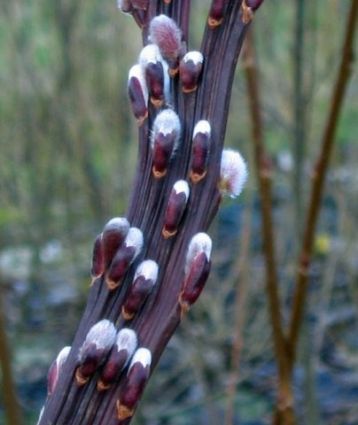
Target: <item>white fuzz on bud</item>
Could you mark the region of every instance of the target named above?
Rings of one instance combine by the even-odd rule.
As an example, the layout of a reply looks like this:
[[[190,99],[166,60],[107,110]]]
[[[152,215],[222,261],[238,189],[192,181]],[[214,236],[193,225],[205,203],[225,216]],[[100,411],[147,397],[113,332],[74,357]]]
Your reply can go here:
[[[139,276],[143,276],[145,278],[144,279],[153,281],[155,283],[158,277],[158,265],[155,261],[151,260],[147,259],[149,260],[145,260],[139,264],[137,268],[135,273],[134,280],[136,280]]]
[[[211,128],[210,123],[206,120],[201,120],[197,122],[194,128],[193,135],[193,140],[199,132],[200,133],[207,135],[209,138],[211,134]]]
[[[219,186],[222,192],[228,195],[233,198],[238,196],[241,192],[247,180],[248,175],[247,166],[240,153],[232,150],[227,149],[223,150],[221,160],[220,181]]]
[[[158,46],[155,44],[147,44],[141,51],[139,57],[139,62],[143,69],[145,69],[148,64],[162,62],[163,59]]]
[[[143,246],[143,235],[142,231],[138,228],[134,227],[131,227],[128,233],[124,243],[125,247],[129,248],[133,247],[134,249],[134,256],[132,261],[137,257],[141,250]]]
[[[128,360],[131,358],[137,347],[138,342],[136,333],[134,330],[127,328],[122,328],[118,333],[116,341],[116,349],[119,353],[121,350],[125,350],[128,354]]]
[[[134,366],[136,363],[140,363],[143,367],[144,368],[150,367],[152,359],[152,356],[150,350],[146,348],[141,347],[136,350],[127,373],[129,375],[131,370]]]
[[[171,109],[168,108],[161,111],[157,116],[153,124],[152,143],[152,148],[155,141],[155,137],[159,132],[165,136],[173,133],[175,136],[175,145],[178,144],[181,131],[181,126],[179,118],[177,114]]]
[[[212,241],[210,237],[205,232],[201,232],[194,235],[191,240],[189,244],[186,260],[185,267],[185,273],[187,274],[194,260],[199,254],[204,253],[208,261],[210,261],[212,246]]]
[[[107,319],[103,319],[92,326],[88,332],[84,343],[80,350],[79,357],[80,361],[88,345],[92,344],[99,350],[107,350],[111,348],[115,342],[117,332],[115,327],[113,323]]]
[[[203,57],[202,53],[198,51],[190,51],[184,55],[180,63],[179,71],[183,92],[188,93],[192,92],[196,90],[201,72],[202,71]]]
[[[174,184],[173,189],[177,195],[178,194],[182,193],[185,195],[186,201],[189,197],[189,186],[186,180],[179,180]]]

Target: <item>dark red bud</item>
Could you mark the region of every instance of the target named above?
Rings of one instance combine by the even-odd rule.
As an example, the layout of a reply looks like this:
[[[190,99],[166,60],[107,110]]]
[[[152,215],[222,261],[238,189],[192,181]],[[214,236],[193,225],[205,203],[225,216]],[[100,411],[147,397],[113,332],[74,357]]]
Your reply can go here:
[[[101,377],[97,384],[97,390],[102,391],[108,389],[118,378],[121,372],[127,364],[128,358],[128,352],[123,349],[118,352],[115,348],[111,353],[101,373]]]
[[[107,286],[111,290],[116,289],[119,285],[121,280],[124,276],[128,270],[128,269],[139,253],[142,248],[143,244],[143,237],[142,232],[138,229],[133,227],[129,229],[129,230],[126,238],[122,246],[118,250],[112,261],[106,277]]]
[[[156,178],[160,178],[166,176],[168,166],[174,149],[176,134],[172,132],[165,135],[161,133],[158,133],[154,140],[153,153],[153,173]]]
[[[195,127],[194,132],[192,150],[191,164],[190,177],[193,183],[197,183],[204,178],[207,172],[207,168],[209,156],[210,148],[210,136],[211,132],[210,125],[208,121],[199,121]]]
[[[228,2],[228,0],[212,0],[212,2],[209,13],[208,22],[209,27],[214,28],[218,26],[222,23],[224,16],[226,6]]]
[[[169,238],[173,236],[177,233],[178,227],[185,211],[187,203],[189,196],[189,187],[186,181],[182,180],[176,182],[171,192],[168,202],[164,218],[164,224],[162,232],[165,239]]]
[[[164,73],[163,66],[161,62],[155,63],[149,63],[146,67],[145,74],[151,102],[155,107],[160,107],[163,105],[165,96],[164,93]]]
[[[181,83],[183,92],[189,93],[197,89],[198,82],[202,69],[203,57],[200,52],[188,52],[183,58],[180,63],[179,71]]]
[[[147,279],[143,276],[139,276],[133,283],[130,288],[122,309],[122,315],[125,320],[131,320],[134,316],[140,309],[151,291],[153,287],[153,281]]]
[[[112,219],[108,221],[103,230],[102,237],[104,264],[106,270],[110,265],[114,256],[119,248],[123,243],[126,237],[129,230],[129,224],[126,218],[118,217]]]
[[[118,419],[123,420],[133,415],[136,406],[142,394],[150,373],[151,354],[148,349],[139,348],[135,354],[130,367],[125,384],[116,405],[117,409],[117,415]],[[137,352],[141,358],[143,359],[137,360]]]
[[[184,281],[183,286],[179,299],[179,303],[183,311],[187,311],[192,304],[195,303],[203,289],[210,272],[211,262],[206,256],[205,252],[201,252],[196,256],[191,265],[188,273]]]
[[[94,280],[99,277],[103,274],[105,270],[104,253],[102,239],[102,234],[101,234],[96,237],[93,248],[92,260],[91,275],[93,280]]]
[[[148,92],[142,70],[140,65],[135,65],[129,70],[128,87],[128,93],[130,100],[132,108],[133,113],[137,120],[140,126],[144,122],[148,115]]]

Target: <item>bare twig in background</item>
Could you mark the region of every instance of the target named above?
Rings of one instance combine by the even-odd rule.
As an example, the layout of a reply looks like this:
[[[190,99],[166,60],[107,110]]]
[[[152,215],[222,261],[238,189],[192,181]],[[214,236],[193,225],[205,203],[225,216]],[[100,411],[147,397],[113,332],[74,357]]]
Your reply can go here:
[[[344,97],[351,73],[352,67],[354,34],[357,21],[358,0],[352,0],[349,13],[348,14],[341,60],[335,85],[333,92],[326,124],[323,135],[321,147],[318,159],[315,166],[312,177],[312,188],[305,223],[303,240],[297,273],[295,290],[289,327],[288,342],[288,346],[290,358],[290,368],[292,372],[295,361],[298,339],[302,323],[305,303],[307,295],[307,287],[315,233],[323,192],[325,179],[334,143],[336,130],[338,125],[340,113],[342,108]]]
[[[293,57],[294,79],[293,114],[294,118],[293,149],[294,166],[293,185],[293,190],[295,206],[295,224],[297,231],[301,232],[302,224],[302,203],[303,171],[305,152],[306,139],[305,130],[306,126],[305,117],[305,99],[303,74],[305,61],[304,54],[304,35],[305,13],[305,0],[295,0],[296,9],[295,14],[295,23]]]
[[[277,270],[277,265],[275,253],[275,243],[273,219],[272,214],[272,165],[264,146],[260,99],[258,83],[259,79],[254,50],[253,35],[251,31],[248,35],[245,51],[245,69],[252,130],[252,138],[254,153],[255,170],[257,175],[261,203],[262,225],[263,251],[265,259],[266,275],[266,290],[269,303],[269,312],[273,333],[273,337],[275,356],[278,368],[279,391],[278,398],[278,414],[275,422],[289,424],[294,423],[292,390],[290,380],[287,359],[286,345],[281,314],[281,303],[279,293]]]
[[[10,348],[8,343],[8,339],[6,334],[2,296],[2,280],[0,275],[0,360],[2,388],[2,394],[6,420],[7,425],[18,425],[22,424],[20,407],[16,395],[16,391],[12,372]]]
[[[225,425],[230,425],[234,424],[234,406],[235,396],[240,374],[240,369],[241,353],[243,345],[243,329],[245,324],[247,304],[246,304],[249,288],[249,279],[248,279],[250,247],[250,242],[252,234],[252,206],[247,206],[243,221],[244,223],[240,246],[240,255],[234,268],[234,273],[236,281],[235,304],[234,312],[235,310],[234,330],[230,366],[229,380],[227,390],[227,405],[225,413]]]

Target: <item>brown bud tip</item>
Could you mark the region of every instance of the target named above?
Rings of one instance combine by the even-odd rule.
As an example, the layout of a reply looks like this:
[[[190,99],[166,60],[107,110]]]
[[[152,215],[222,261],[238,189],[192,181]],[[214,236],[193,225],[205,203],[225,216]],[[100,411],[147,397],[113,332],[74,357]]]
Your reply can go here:
[[[130,266],[139,254],[143,246],[143,235],[140,229],[133,227],[131,227],[122,246],[118,250],[116,254],[113,259],[106,278],[108,289],[112,290],[118,287],[121,280],[128,270]]]
[[[228,2],[228,0],[212,0],[212,2],[209,13],[208,20],[208,24],[210,28],[214,28],[218,26],[222,23],[224,16],[226,6]]]
[[[176,234],[177,230],[186,208],[187,203],[189,196],[189,187],[188,183],[184,180],[178,180],[174,185],[170,195],[164,217],[164,223],[162,231],[164,238],[168,238]]]
[[[148,91],[144,75],[141,66],[137,64],[132,67],[129,72],[128,81],[128,93],[132,108],[133,113],[137,120],[140,126],[144,122],[148,115],[148,111],[147,107],[148,103]]]
[[[247,6],[251,8],[254,11],[258,9],[262,4],[264,0],[246,0],[246,2]]]
[[[195,126],[193,136],[191,164],[190,177],[193,183],[197,183],[204,178],[207,172],[207,168],[210,150],[211,134],[211,127],[209,122],[205,120],[200,120]]]
[[[117,400],[116,404],[117,414],[117,418],[120,420],[124,420],[128,418],[133,416],[134,412],[134,409],[127,408],[127,407],[121,404],[119,400]]]
[[[151,291],[157,280],[158,274],[158,266],[156,262],[152,260],[146,260],[138,265],[131,287],[130,287],[122,308],[122,315],[125,320],[131,320],[134,316],[140,309],[143,305],[146,299]]]
[[[119,331],[116,338],[116,342],[101,372],[100,377],[97,383],[97,390],[102,391],[108,389],[118,378],[121,372],[127,365],[137,346],[137,337],[135,331],[128,328],[124,328]]]
[[[102,234],[101,234],[96,237],[93,248],[92,260],[91,275],[93,280],[101,276],[104,272],[105,268],[104,257],[104,253],[102,239]]]
[[[198,51],[190,51],[183,57],[181,61],[179,70],[182,87],[183,92],[188,93],[196,90],[198,83],[199,78],[202,70],[203,59],[203,55]]]
[[[169,64],[177,61],[182,48],[182,33],[180,29],[177,25],[174,20],[163,14],[158,16],[154,17],[150,23],[149,31],[149,35],[151,42],[157,45],[164,59],[168,60]],[[171,64],[169,68],[172,68]]]
[[[105,269],[109,267],[112,261],[114,256],[119,248],[123,243],[128,233],[129,229],[129,223],[127,219],[123,217],[115,217],[107,222],[103,229],[102,238],[102,245]]]
[[[179,144],[181,129],[181,127],[178,115],[172,109],[163,109],[157,116],[153,124],[153,128],[151,140],[151,145],[153,153],[153,168],[152,166],[153,173],[156,178],[161,178],[166,174],[168,165],[176,150]]]
[[[48,396],[52,395],[54,391],[56,386],[62,369],[68,357],[71,347],[69,346],[65,346],[59,353],[56,358],[51,365],[48,372],[47,381],[47,386]]]
[[[132,415],[135,408],[141,396],[150,373],[151,357],[151,352],[145,348],[138,348],[134,355],[130,365],[125,383],[117,403],[117,415],[119,419],[124,419]]]
[[[78,385],[84,385],[105,359],[108,353],[114,344],[116,339],[116,329],[112,322],[104,319],[100,321],[91,327],[81,348],[80,349],[78,358],[79,366],[76,371],[75,377]]]

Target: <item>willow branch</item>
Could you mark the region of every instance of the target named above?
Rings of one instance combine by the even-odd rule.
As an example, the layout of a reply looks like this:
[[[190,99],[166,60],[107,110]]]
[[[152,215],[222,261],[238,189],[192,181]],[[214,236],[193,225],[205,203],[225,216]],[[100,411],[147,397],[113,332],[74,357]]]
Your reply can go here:
[[[311,262],[314,239],[324,187],[325,180],[334,144],[336,131],[339,121],[345,95],[352,69],[354,36],[357,20],[358,0],[352,0],[347,18],[346,29],[340,64],[337,77],[333,91],[330,107],[322,139],[320,151],[314,170],[312,177],[312,186],[307,215],[306,214],[303,240],[296,278],[295,290],[291,315],[290,319],[288,339],[288,345],[290,356],[290,369],[292,370],[294,364],[296,353],[299,334],[302,323],[305,303],[307,296],[307,290],[309,273],[309,269]]]

